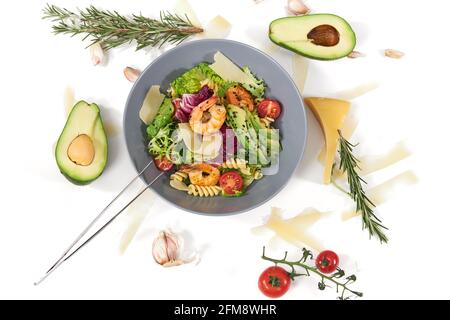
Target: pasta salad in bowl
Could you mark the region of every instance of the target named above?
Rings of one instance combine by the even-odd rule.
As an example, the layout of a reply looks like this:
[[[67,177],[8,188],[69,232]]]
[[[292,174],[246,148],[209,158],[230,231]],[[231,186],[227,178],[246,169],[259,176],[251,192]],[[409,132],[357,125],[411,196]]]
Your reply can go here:
[[[140,77],[130,93],[124,118],[127,147],[137,169],[143,168],[152,157],[157,169],[145,174],[143,178],[147,183],[160,170],[168,173],[151,187],[164,198],[176,205],[190,211],[213,214],[245,211],[262,203],[275,195],[288,180],[298,163],[304,148],[306,133],[306,120],[302,99],[289,76],[276,62],[255,49],[237,42],[225,40],[200,40],[176,47],[153,62]],[[163,76],[164,65],[161,60],[176,62],[177,58],[191,60],[187,68],[170,70]],[[255,54],[263,63],[240,64],[241,56],[250,54],[248,62]],[[287,125],[297,131],[296,138],[286,135],[290,130]],[[136,131],[136,115],[141,123]],[[136,140],[137,131],[142,135]],[[143,143],[139,149],[136,142]],[[190,55],[180,55],[180,51]],[[146,153],[142,154],[143,147]]]

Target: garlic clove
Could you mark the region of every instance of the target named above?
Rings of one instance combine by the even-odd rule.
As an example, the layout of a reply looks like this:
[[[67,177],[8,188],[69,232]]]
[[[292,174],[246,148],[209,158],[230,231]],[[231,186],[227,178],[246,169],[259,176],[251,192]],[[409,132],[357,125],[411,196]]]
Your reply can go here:
[[[134,82],[137,80],[141,73],[141,71],[137,69],[130,67],[127,66],[124,70],[123,72],[125,76],[125,78],[129,81],[133,83]]]
[[[310,9],[304,4],[302,0],[288,0],[287,8],[289,12],[295,15],[305,15],[309,13],[310,11]]]
[[[365,54],[358,51],[353,51],[346,57],[353,59],[363,57],[365,57]]]
[[[153,243],[152,254],[154,259],[158,264],[163,265],[170,263],[173,263],[178,260],[179,256],[179,252],[180,244],[178,236],[173,233],[169,231],[161,231],[158,236]]]
[[[397,50],[391,49],[387,49],[384,51],[384,55],[387,57],[391,58],[398,59],[402,58],[405,54],[402,52]]]
[[[96,66],[102,63],[104,59],[104,53],[103,49],[100,44],[99,42],[92,44],[89,48],[90,52],[91,60],[94,66]]]
[[[170,267],[179,266],[185,264],[185,261],[181,260],[173,260],[175,261],[170,261],[163,264],[162,266],[165,267]]]

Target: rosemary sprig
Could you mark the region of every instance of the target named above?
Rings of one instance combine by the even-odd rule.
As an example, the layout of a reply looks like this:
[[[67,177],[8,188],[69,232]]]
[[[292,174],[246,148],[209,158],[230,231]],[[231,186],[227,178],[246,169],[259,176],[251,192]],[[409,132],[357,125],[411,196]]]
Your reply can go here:
[[[346,192],[356,203],[356,211],[361,213],[363,226],[363,229],[368,229],[370,237],[375,235],[382,242],[388,243],[388,239],[383,230],[388,228],[383,226],[381,221],[374,213],[375,204],[368,198],[362,185],[367,183],[360,177],[357,171],[360,169],[359,165],[359,161],[353,154],[353,150],[356,145],[352,144],[342,136],[341,131],[339,131],[339,150],[340,160],[339,169],[346,173],[350,191]]]
[[[54,24],[52,27],[54,34],[84,35],[83,40],[90,38],[92,44],[100,42],[105,50],[113,48],[136,41],[137,45],[136,50],[139,50],[148,46],[162,46],[165,42],[177,44],[194,34],[203,32],[203,29],[193,25],[187,16],[183,17],[167,12],[160,12],[160,19],[154,19],[135,14],[128,17],[121,15],[117,11],[101,10],[93,6],[91,6],[83,10],[78,9],[78,12],[73,12],[67,9],[48,4],[43,11],[43,19],[50,19]]]
[[[333,283],[336,287],[336,291],[339,295],[338,299],[343,300],[349,299],[350,297],[345,295],[346,291],[359,297],[363,297],[363,293],[351,290],[348,286],[357,280],[356,275],[351,275],[345,278],[345,281],[338,280],[344,278],[345,274],[344,270],[338,268],[335,273],[328,275],[322,273],[315,267],[311,266],[306,263],[308,259],[313,260],[313,255],[311,251],[304,248],[302,250],[302,257],[297,261],[288,261],[287,256],[288,252],[286,251],[283,259],[278,259],[270,258],[265,255],[265,247],[263,247],[262,259],[265,260],[270,261],[276,264],[281,264],[288,265],[291,269],[289,275],[293,281],[295,277],[306,276],[311,276],[312,272],[320,277],[320,281],[318,284],[318,289],[323,290],[328,286],[325,281]],[[303,268],[305,273],[298,273],[295,267],[299,267]]]

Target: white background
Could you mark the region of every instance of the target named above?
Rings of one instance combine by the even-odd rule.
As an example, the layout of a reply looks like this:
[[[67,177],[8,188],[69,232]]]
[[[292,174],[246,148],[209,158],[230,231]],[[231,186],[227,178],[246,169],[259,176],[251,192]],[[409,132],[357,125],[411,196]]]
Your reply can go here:
[[[390,244],[381,245],[361,231],[359,218],[343,223],[339,213],[351,207],[351,202],[331,187],[320,184],[322,169],[315,159],[323,141],[320,129],[309,112],[309,138],[305,156],[288,185],[281,193],[264,205],[245,214],[222,218],[194,215],[175,208],[147,192],[140,203],[147,215],[136,237],[123,256],[119,254],[120,237],[131,219],[126,214],[39,287],[32,284],[87,223],[135,173],[126,153],[121,123],[125,103],[131,84],[123,77],[122,70],[127,64],[142,69],[164,50],[148,50],[137,52],[130,48],[112,50],[107,66],[93,67],[80,39],[51,35],[49,22],[41,20],[41,10],[47,1],[12,1],[1,4],[2,40],[0,55],[1,72],[0,135],[1,142],[0,225],[0,298],[190,298],[195,299],[264,298],[257,288],[258,275],[268,264],[259,258],[262,246],[270,242],[269,255],[279,256],[287,249],[296,249],[281,241],[271,241],[272,232],[254,235],[250,229],[261,224],[273,205],[283,208],[286,217],[296,215],[308,206],[331,212],[328,218],[320,220],[310,231],[326,247],[341,254],[344,267],[359,276],[354,288],[363,291],[366,299],[395,298],[450,298],[446,274],[450,260],[447,251],[450,216],[448,208],[449,150],[448,135],[450,114],[449,83],[448,6],[445,1],[348,1],[316,0],[308,3],[314,12],[329,12],[343,16],[353,25],[358,37],[357,49],[367,54],[366,58],[329,62],[311,61],[305,95],[330,95],[369,82],[379,82],[379,88],[353,101],[353,112],[361,122],[351,141],[360,141],[360,154],[380,154],[399,141],[406,141],[413,153],[411,157],[392,167],[367,177],[369,184],[374,185],[408,169],[413,170],[420,180],[417,185],[398,188],[377,211],[389,229]],[[110,138],[110,161],[104,174],[89,186],[73,186],[59,173],[53,155],[53,145],[64,125],[63,91],[71,85],[77,98],[100,103],[105,121],[119,128],[119,134]],[[267,51],[291,73],[292,52],[271,46],[267,37],[268,25],[272,19],[285,15],[285,0],[266,0],[255,6],[252,0],[217,1],[190,1],[203,24],[219,13],[234,25],[229,38],[241,41]],[[198,265],[164,269],[154,263],[151,254],[152,241],[157,231],[169,226],[183,233],[189,245],[200,249],[202,260]],[[172,10],[172,1],[164,1],[164,6],[152,1],[92,1],[76,1],[79,8],[92,4],[126,13],[139,12],[156,17],[160,8]],[[289,299],[335,299],[335,291],[318,292],[316,279],[301,278],[285,296]],[[381,51],[386,48],[394,48],[407,53],[401,61],[384,58]],[[73,1],[54,0],[55,4],[74,9]]]

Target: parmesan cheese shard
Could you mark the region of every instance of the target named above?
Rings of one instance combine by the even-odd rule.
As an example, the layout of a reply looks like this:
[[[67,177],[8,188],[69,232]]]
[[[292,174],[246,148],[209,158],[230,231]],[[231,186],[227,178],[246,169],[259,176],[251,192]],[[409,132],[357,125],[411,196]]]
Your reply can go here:
[[[201,135],[194,133],[188,123],[179,123],[178,127],[179,129],[179,134],[183,141],[185,145],[190,151],[194,153],[198,153],[201,149],[202,142],[202,138]]]
[[[138,199],[128,208],[127,213],[130,220],[128,226],[124,231],[121,237],[119,245],[119,251],[120,255],[123,255],[135,237],[145,218],[151,205],[153,204],[155,198],[154,193],[147,189],[142,196]]]
[[[326,148],[325,157],[325,166],[323,180],[325,184],[329,184],[331,181],[331,177],[332,169],[337,151],[339,136],[338,130],[342,128],[346,117],[350,108],[350,103],[347,101],[335,99],[312,97],[310,98],[305,98],[305,103],[311,110],[320,124],[325,138],[325,144]]]
[[[67,86],[64,92],[64,101],[65,113],[66,117],[69,115],[72,109],[75,104],[75,100],[74,91],[71,87]]]
[[[145,98],[139,113],[140,118],[145,124],[149,125],[153,120],[158,112],[159,108],[163,101],[165,96],[160,93],[160,85],[153,85],[149,90]]]
[[[222,137],[220,133],[214,133],[216,134],[202,136],[199,134],[194,133],[188,123],[180,123],[178,126],[179,130],[179,134],[187,148],[194,153],[194,160],[199,162],[206,161],[213,159],[218,156],[222,146]]]
[[[174,11],[175,13],[181,17],[183,17],[187,16],[190,21],[194,26],[198,27],[202,27],[202,26],[195,13],[190,4],[187,0],[177,0],[175,4]]]
[[[374,81],[370,82],[356,86],[356,87],[341,91],[335,94],[334,96],[340,99],[347,100],[353,100],[359,97],[368,93],[373,90],[377,89],[379,87],[379,83]]]
[[[408,170],[403,172],[384,182],[368,190],[367,193],[368,197],[372,200],[375,205],[379,205],[382,203],[387,201],[394,191],[399,185],[407,186],[415,184],[418,182],[418,178],[412,170]]]
[[[418,179],[414,172],[410,170],[406,170],[408,171],[403,172],[372,188],[367,191],[367,195],[376,206],[378,206],[387,201],[394,191],[399,185],[408,186],[416,184],[418,181]],[[360,212],[356,212],[355,210],[347,210],[342,213],[341,218],[342,221],[346,221],[351,219],[360,215]]]
[[[309,61],[305,58],[301,56],[297,55],[294,55],[292,59],[292,63],[293,77],[295,83],[296,83],[297,87],[301,93],[303,93],[305,84],[307,78],[309,65]]]
[[[312,226],[327,214],[312,208],[306,209],[294,217],[283,219],[281,209],[277,208],[272,208],[271,213],[266,223],[263,225],[253,229],[253,231],[259,231],[263,227],[267,228],[274,232],[276,236],[296,246],[301,247],[305,245],[318,251],[323,250],[323,247],[317,239],[308,232],[308,228]]]
[[[214,56],[214,63],[210,65],[210,68],[214,70],[220,77],[227,81],[242,83],[251,85],[255,82],[250,76],[240,69],[240,68],[224,55],[218,51]]]
[[[398,144],[386,153],[381,155],[375,156],[367,156],[360,158],[360,162],[361,174],[364,176],[383,169],[396,163],[410,156],[411,152],[407,147],[404,142],[399,142]]]
[[[209,22],[206,28],[206,29],[202,35],[205,38],[226,38],[229,34],[231,30],[231,25],[226,19],[219,15],[218,15],[210,21]]]

